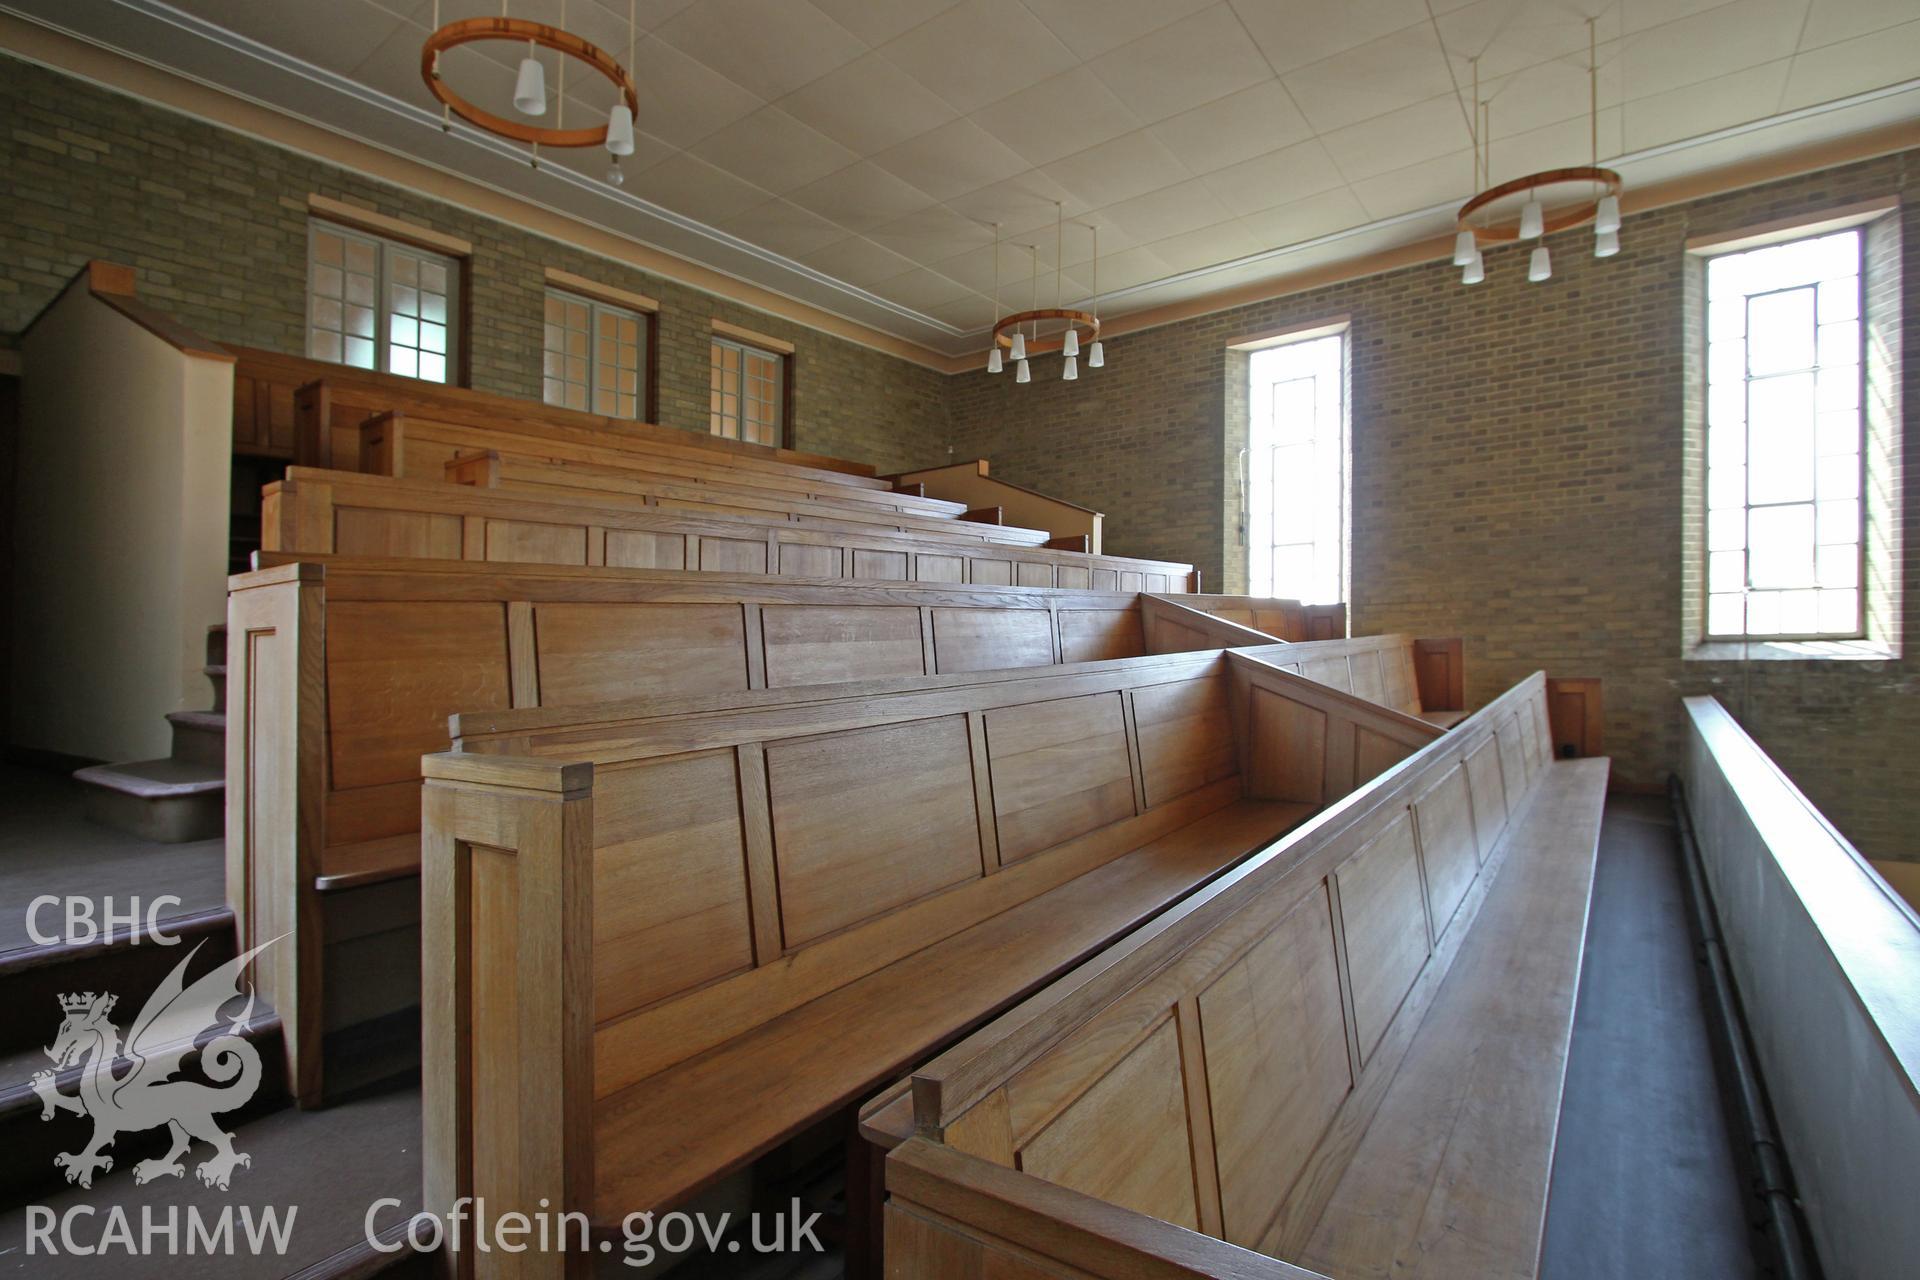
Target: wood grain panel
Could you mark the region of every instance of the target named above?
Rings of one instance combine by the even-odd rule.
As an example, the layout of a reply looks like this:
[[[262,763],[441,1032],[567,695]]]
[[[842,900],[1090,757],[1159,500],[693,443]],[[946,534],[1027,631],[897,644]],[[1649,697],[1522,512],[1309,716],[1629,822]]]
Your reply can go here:
[[[596,1021],[604,1020],[753,964],[752,934],[738,782],[733,752],[722,750],[599,770],[594,781],[593,965]]]
[[[1096,567],[1091,570],[1091,589],[1097,591],[1113,591],[1119,589],[1118,582],[1119,575],[1117,570]]]
[[[1300,673],[1303,677],[1345,692],[1353,692],[1353,678],[1348,659],[1344,656],[1308,660],[1301,664]]]
[[[1384,685],[1382,700],[1389,707],[1416,715],[1421,709],[1411,646],[1396,646],[1381,653]]]
[[[1328,893],[1323,884],[1305,897],[1272,930],[1198,996],[1226,1240],[1254,1248],[1352,1084]]]
[[[1414,803],[1413,807],[1425,872],[1433,932],[1436,937],[1444,933],[1477,872],[1479,856],[1474,830],[1473,808],[1465,767],[1454,767]]]
[[[838,547],[793,543],[783,543],[779,548],[779,574],[786,576],[836,578],[843,577],[842,551]]]
[[[1410,755],[1414,748],[1357,725],[1354,731],[1354,779],[1357,786],[1378,776]]]
[[[1110,692],[990,710],[984,713],[1000,858],[1003,865],[1134,814],[1133,786],[1120,694]]]
[[[1049,564],[1019,561],[1015,563],[1015,585],[1027,587],[1054,587],[1053,566]]]
[[[1490,738],[1477,745],[1467,756],[1466,765],[1479,860],[1484,862],[1491,853],[1506,824],[1507,805],[1501,766],[1497,744]]]
[[[1525,795],[1531,771],[1526,766],[1518,719],[1509,715],[1497,727],[1496,736],[1503,779],[1506,783],[1505,794],[1509,818],[1516,813]]]
[[[975,558],[971,562],[971,583],[987,585],[1012,585],[1012,567],[1010,561]]]
[[[764,541],[735,539],[704,535],[699,538],[699,570],[707,572],[722,572],[763,574],[768,572],[767,545]]]
[[[862,548],[854,548],[851,553],[852,571],[851,576],[857,579],[906,581],[909,577],[907,552],[902,551],[887,551]]]
[[[933,608],[932,613],[937,671],[948,673],[1046,666],[1054,663],[1051,615],[1043,609]]]
[[[1104,660],[1145,655],[1146,648],[1139,608],[1111,610],[1062,610],[1059,614],[1062,660],[1067,663]]]
[[[1155,806],[1233,774],[1237,768],[1237,755],[1228,710],[1226,680],[1214,677],[1138,689],[1134,694],[1134,710],[1147,806]]]
[[[501,710],[511,706],[505,606],[498,603],[336,602],[327,609],[327,700],[332,786],[341,789],[417,779],[421,754],[448,749],[448,708],[475,711]]]
[[[738,605],[553,603],[534,606],[541,704],[550,708],[668,693],[684,694],[729,692],[748,689],[742,609]]]
[[[1082,590],[1090,588],[1090,569],[1083,565],[1062,565],[1055,566],[1056,584],[1060,589],[1078,589]]]
[[[583,565],[587,563],[587,531],[583,525],[562,525],[510,520],[490,519],[485,522],[485,560],[496,562]]]
[[[445,559],[460,559],[462,550],[462,521],[458,515],[424,512],[393,511],[370,508],[336,507],[333,553],[352,556]]]
[[[965,579],[965,562],[962,557],[949,555],[937,555],[920,553],[915,556],[915,581],[927,583],[962,583]]]
[[[1171,1016],[1019,1151],[1019,1167],[1025,1172],[1105,1201],[1196,1230],[1199,1225],[1178,1036]]]
[[[1352,686],[1351,690],[1355,695],[1383,705],[1392,705],[1385,702],[1386,682],[1382,668],[1384,655],[1379,649],[1354,653],[1349,659]]]
[[[947,716],[770,744],[766,752],[785,944],[789,949],[982,874],[966,717]]]
[[[1364,846],[1337,871],[1341,918],[1351,982],[1355,1021],[1364,1065],[1428,957],[1428,937],[1411,815],[1403,811],[1392,824]]]
[[[1323,803],[1325,788],[1325,760],[1328,720],[1326,713],[1296,702],[1270,690],[1254,687],[1251,691],[1249,715],[1251,749],[1248,780],[1253,796],[1317,805]]]
[[[682,534],[609,529],[605,536],[605,557],[607,566],[615,567],[646,568],[680,571],[686,568],[686,537]]]
[[[893,676],[930,674],[925,671],[919,608],[909,606],[846,606],[840,607],[766,605],[761,611],[768,688]]]

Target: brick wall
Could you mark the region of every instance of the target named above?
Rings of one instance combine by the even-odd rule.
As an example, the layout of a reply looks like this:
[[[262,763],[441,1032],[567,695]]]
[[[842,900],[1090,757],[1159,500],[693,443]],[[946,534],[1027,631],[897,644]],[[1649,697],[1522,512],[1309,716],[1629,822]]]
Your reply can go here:
[[[1910,745],[1920,738],[1920,706],[1912,661],[1711,663],[1683,659],[1682,566],[1685,553],[1685,239],[1907,191],[1920,153],[1906,153],[1628,218],[1618,258],[1593,260],[1590,231],[1553,237],[1554,279],[1529,285],[1520,248],[1488,254],[1486,284],[1464,288],[1455,269],[1439,262],[1344,283],[1133,334],[1107,343],[1107,367],[1061,384],[1057,358],[1037,361],[1030,385],[973,372],[955,378],[951,398],[955,454],[992,457],[997,475],[1107,511],[1110,549],[1193,560],[1217,590],[1243,587],[1235,461],[1245,441],[1244,360],[1230,362],[1227,343],[1252,334],[1350,315],[1353,411],[1353,618],[1355,631],[1465,636],[1472,698],[1481,702],[1532,669],[1604,679],[1606,746],[1625,785],[1656,787],[1678,759],[1681,695],[1715,692],[1848,836],[1874,857],[1920,856]],[[1920,315],[1920,216],[1909,203],[1900,230],[1906,317]],[[1899,561],[1909,619],[1917,597],[1912,556]],[[1910,467],[1900,485],[1909,523],[1920,505]],[[1890,354],[1910,386],[1916,353]]]
[[[0,110],[8,121],[0,145],[6,195],[0,207],[0,334],[16,334],[88,258],[104,258],[136,267],[142,295],[212,339],[302,354],[308,195],[317,192],[471,241],[469,358],[472,385],[480,390],[538,399],[544,269],[554,267],[659,299],[659,419],[663,424],[706,432],[710,321],[722,319],[791,342],[797,347],[792,415],[795,448],[868,461],[888,472],[941,461],[946,432],[945,377],[930,370],[183,115],[0,54]]]

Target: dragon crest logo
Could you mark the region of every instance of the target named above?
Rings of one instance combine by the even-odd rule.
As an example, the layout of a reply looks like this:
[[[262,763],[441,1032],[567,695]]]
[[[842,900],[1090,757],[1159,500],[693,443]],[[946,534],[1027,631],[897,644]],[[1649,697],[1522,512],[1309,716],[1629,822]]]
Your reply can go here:
[[[133,1171],[136,1184],[185,1174],[183,1158],[197,1139],[215,1149],[197,1168],[196,1175],[206,1186],[227,1189],[236,1168],[250,1165],[250,1157],[234,1148],[233,1139],[213,1118],[247,1104],[260,1085],[261,1063],[257,1049],[242,1035],[254,1011],[253,992],[240,990],[241,973],[272,941],[241,955],[188,984],[184,976],[199,946],[182,959],[151,995],[129,1027],[124,1042],[111,1017],[118,997],[88,992],[60,997],[64,1019],[52,1046],[45,1050],[55,1067],[35,1073],[31,1085],[43,1103],[42,1121],[66,1111],[94,1120],[93,1137],[79,1150],[54,1157],[69,1182],[89,1188],[95,1174],[110,1172],[113,1161],[105,1152],[118,1135],[167,1126],[172,1142],[165,1156],[141,1161]],[[208,1083],[176,1077],[195,1052]],[[223,1019],[220,1009],[245,995],[246,1005],[237,1018]],[[61,1093],[60,1084],[77,1076],[76,1093]],[[225,1027],[202,1046],[196,1042],[204,1032]]]

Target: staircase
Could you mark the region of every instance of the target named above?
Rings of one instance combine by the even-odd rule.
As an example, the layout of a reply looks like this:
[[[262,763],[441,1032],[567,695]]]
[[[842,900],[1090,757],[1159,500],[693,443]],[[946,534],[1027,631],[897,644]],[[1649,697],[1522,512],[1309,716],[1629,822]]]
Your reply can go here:
[[[94,821],[160,843],[178,843],[218,838],[224,830],[225,778],[226,628],[224,623],[208,628],[205,671],[215,693],[211,711],[174,711],[167,714],[172,736],[170,755],[158,759],[91,766],[76,771],[73,777],[87,787],[86,815]]]

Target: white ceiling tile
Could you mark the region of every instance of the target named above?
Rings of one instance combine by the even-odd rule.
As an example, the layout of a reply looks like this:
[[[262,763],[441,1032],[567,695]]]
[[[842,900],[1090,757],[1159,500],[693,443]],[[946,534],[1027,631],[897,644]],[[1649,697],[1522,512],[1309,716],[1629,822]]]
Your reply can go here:
[[[1385,36],[1284,75],[1281,79],[1310,123],[1320,132],[1383,115],[1389,111],[1454,91],[1454,81],[1432,27],[1420,26]]]
[[[1264,249],[1240,221],[1232,220],[1156,241],[1147,247],[1175,273],[1197,270],[1244,257]]]
[[[1244,216],[1343,185],[1346,181],[1319,139],[1312,139],[1210,173],[1202,181],[1235,216]]]
[[[1429,21],[1423,0],[1357,0],[1331,4],[1323,0],[1232,0],[1234,8],[1276,72],[1280,74],[1340,54],[1392,33]]]
[[[628,176],[626,189],[633,194],[698,221],[716,224],[765,202],[770,197],[768,192],[731,175],[685,152],[679,152],[641,173]]]
[[[1187,179],[1191,174],[1167,148],[1142,129],[1044,166],[1044,172],[1059,182],[1091,208],[1098,208]]]
[[[1473,193],[1473,157],[1470,149],[1446,155],[1435,156],[1405,168],[1353,182],[1350,188],[1370,218],[1386,218],[1419,209],[1464,203]]]
[[[1631,152],[1763,118],[1775,112],[1787,83],[1791,59],[1782,59],[1630,102],[1625,106],[1625,147]]]
[[[1730,3],[1627,36],[1622,42],[1619,60],[1625,98],[1631,101],[1783,58],[1793,54],[1807,9],[1807,0],[1734,0]]]
[[[774,99],[839,68],[865,52],[865,46],[855,35],[803,0],[701,0],[659,26],[654,35],[765,98]]]
[[[679,50],[650,35],[642,38],[636,54],[635,82],[640,108],[637,124],[673,145],[687,146],[736,121],[763,105],[760,97]]]
[[[1601,108],[1595,131],[1584,116],[1557,122],[1511,137],[1496,140],[1493,146],[1493,182],[1504,181],[1520,173],[1535,172],[1587,163],[1593,148],[1592,134],[1597,131],[1599,156],[1603,166],[1622,152],[1622,107]]]
[[[691,153],[771,192],[781,194],[846,167],[859,159],[856,154],[776,107],[768,105],[721,130],[691,148]]]
[[[955,6],[961,0],[886,0],[878,4],[873,0],[811,0],[814,4],[871,47],[877,47]]]
[[[1341,188],[1323,193],[1242,219],[1243,224],[1263,250],[1295,244],[1360,225],[1368,221],[1366,211],[1349,189]]]
[[[347,74],[402,26],[405,19],[391,10],[365,0],[343,0],[327,5],[290,5],[264,4],[256,0],[192,0],[179,6],[188,12],[328,70]],[[424,32],[413,32],[417,81],[418,53]]]
[[[1043,227],[1050,230],[1055,220],[1056,202],[1063,206],[1067,217],[1074,218],[1086,213],[1085,205],[1055,180],[1038,170],[1029,170],[1018,175],[948,200],[948,207],[985,225],[998,222],[1009,241]]]
[[[926,313],[935,319],[970,333],[984,333],[995,317],[995,308],[989,299],[975,295],[968,296],[927,309]]]
[[[1482,97],[1489,105],[1488,124],[1490,136],[1497,143],[1499,139],[1572,118],[1586,119],[1590,113],[1590,78],[1583,56],[1578,64],[1568,59],[1549,60],[1482,84]],[[1613,106],[1619,101],[1617,63],[1602,69],[1600,103]]]
[[[1449,94],[1406,107],[1376,118],[1322,134],[1321,140],[1344,176],[1351,181],[1390,172],[1438,155],[1472,147],[1472,137],[1460,103]]]
[[[1141,122],[1101,80],[1085,67],[1076,67],[973,113],[972,120],[1034,165],[1043,165],[1139,128]]]
[[[961,117],[873,156],[873,162],[939,200],[944,200],[1016,175],[1031,167],[1026,160],[972,121]]]
[[[1104,0],[1093,6],[1082,0],[1025,0],[1028,7],[1081,59],[1091,59],[1149,33],[1159,30],[1205,8],[1218,0]]]
[[[1150,132],[1173,152],[1192,173],[1206,173],[1309,137],[1313,132],[1285,89],[1277,80],[1268,80],[1150,126]]]
[[[695,0],[634,0],[633,11],[636,28],[642,32],[650,31],[697,1]],[[615,16],[622,25],[626,23],[629,13],[629,0],[591,0],[595,7],[604,8]],[[423,0],[429,8],[433,0]]]
[[[875,165],[863,161],[786,194],[792,202],[851,231],[862,232],[925,208],[932,202],[924,193]]]
[[[1271,69],[1229,6],[1223,2],[1164,29],[1142,37],[1091,62],[1092,69],[1142,121],[1158,121],[1272,78]]]
[[[992,229],[943,206],[932,205],[874,228],[866,233],[870,239],[919,263],[937,263],[945,259],[991,243]]]
[[[865,288],[880,281],[897,276],[916,265],[909,260],[863,237],[854,236],[801,256],[803,262],[831,277]]]
[[[870,291],[900,305],[924,312],[933,307],[969,296],[971,292],[967,287],[928,268],[917,267],[871,286]]]
[[[1907,24],[1920,19],[1920,11],[1912,0],[1811,0],[1799,46],[1800,50],[1811,50],[1844,40]]]
[[[968,0],[882,46],[880,53],[963,114],[976,110],[1076,65],[1075,55],[1017,0]]]
[[[1820,103],[1912,78],[1920,66],[1920,21],[1913,21],[1869,35],[1830,45],[1797,55],[1792,61],[1788,81],[1778,108],[1785,111]]]
[[[1100,261],[1099,284],[1103,298],[1118,290],[1133,288],[1148,282],[1158,280],[1173,273],[1171,268],[1148,248],[1142,246],[1124,250]]]
[[[1441,41],[1452,58],[1464,89],[1471,79],[1471,59],[1477,57],[1483,82],[1550,60],[1564,58],[1577,62],[1584,73],[1589,42],[1586,12],[1571,0],[1515,4],[1515,0],[1475,0],[1435,19]],[[1602,48],[1621,34],[1621,17],[1618,5],[1596,5],[1594,35]]]
[[[953,109],[879,54],[869,53],[782,99],[778,104],[805,123],[864,156],[882,151],[957,118]]]
[[[1630,34],[1724,5],[1729,0],[1620,0],[1622,30],[1623,34]]]
[[[721,229],[759,247],[788,258],[799,258],[847,238],[844,229],[785,200],[778,199],[769,201],[722,221],[719,225]]]
[[[1100,210],[1100,221],[1114,224],[1139,241],[1150,245],[1154,241],[1227,220],[1232,215],[1225,205],[1208,190],[1200,178],[1183,182]]]

